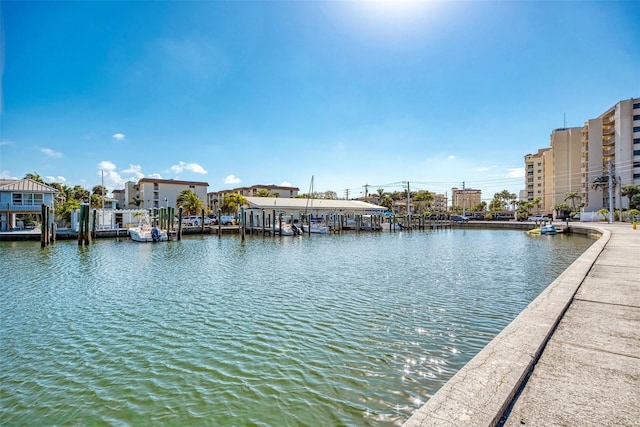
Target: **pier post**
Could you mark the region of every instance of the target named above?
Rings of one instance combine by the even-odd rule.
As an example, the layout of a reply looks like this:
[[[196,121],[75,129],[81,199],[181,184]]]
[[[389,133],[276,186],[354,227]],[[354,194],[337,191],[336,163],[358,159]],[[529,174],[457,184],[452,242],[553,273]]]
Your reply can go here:
[[[183,208],[181,205],[178,209],[178,223],[177,240],[179,240],[180,242],[182,235],[182,220]]]
[[[241,240],[244,241],[245,239],[245,223],[246,219],[245,214],[244,207],[241,207],[240,210],[240,222]]]

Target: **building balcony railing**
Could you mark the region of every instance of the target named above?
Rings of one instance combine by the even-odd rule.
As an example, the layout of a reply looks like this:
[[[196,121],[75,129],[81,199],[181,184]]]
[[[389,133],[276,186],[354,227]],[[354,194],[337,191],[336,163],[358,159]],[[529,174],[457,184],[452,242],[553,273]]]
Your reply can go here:
[[[610,116],[603,118],[603,125],[611,124],[615,123],[615,115],[610,115]]]
[[[612,126],[610,127],[603,128],[602,135],[610,135],[615,133],[615,127]]]
[[[40,212],[42,204],[32,205],[17,205],[12,203],[4,202],[0,204],[0,211],[21,212],[31,212],[35,211]]]
[[[614,145],[615,143],[615,137],[610,137],[612,138],[604,139],[603,141],[603,145],[606,146]]]
[[[602,151],[603,156],[610,156],[614,155],[615,151],[615,147],[610,147],[612,148],[607,148],[603,149],[603,153]]]

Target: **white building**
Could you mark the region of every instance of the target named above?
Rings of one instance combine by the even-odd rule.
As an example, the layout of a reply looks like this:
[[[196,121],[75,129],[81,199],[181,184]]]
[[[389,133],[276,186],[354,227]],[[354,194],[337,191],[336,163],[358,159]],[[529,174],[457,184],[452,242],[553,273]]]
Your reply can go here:
[[[178,196],[182,191],[187,189],[192,191],[205,203],[207,199],[207,195],[208,183],[204,182],[174,180],[166,179],[141,178],[135,188],[135,194],[131,200],[136,199],[140,201],[139,208],[145,209],[165,207],[176,207],[176,201]],[[126,185],[125,192],[130,188]],[[127,200],[130,194],[126,194]]]
[[[633,98],[628,100],[619,102],[598,117],[587,121],[582,131],[581,188],[585,212],[595,212],[603,208],[609,209],[609,192],[607,188],[594,189],[593,184],[596,179],[605,176],[611,176],[616,184],[612,202],[614,209],[627,208],[629,199],[620,197],[620,187],[629,184],[640,185],[640,98]]]

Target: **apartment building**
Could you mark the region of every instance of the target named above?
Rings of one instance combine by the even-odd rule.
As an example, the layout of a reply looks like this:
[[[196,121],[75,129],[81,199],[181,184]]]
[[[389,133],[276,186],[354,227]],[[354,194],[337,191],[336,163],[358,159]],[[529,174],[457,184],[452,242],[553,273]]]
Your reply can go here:
[[[560,204],[570,202],[565,202],[566,195],[573,192],[581,193],[581,167],[582,127],[573,127],[571,128],[563,128],[554,130],[550,136],[552,166],[549,170],[549,174],[545,176],[545,180],[551,180],[545,188],[550,190],[551,194],[549,206],[552,208]]]
[[[207,195],[208,183],[204,182],[175,180],[169,179],[141,178],[133,188],[135,192],[131,200],[134,204],[139,204],[140,208],[146,209],[164,207],[175,207],[177,198],[181,191],[188,189],[194,192],[203,202],[207,200]],[[126,193],[129,186],[125,186]],[[133,200],[139,201],[137,203]]]
[[[541,212],[546,212],[548,206],[551,206],[551,199],[549,196],[551,186],[549,182],[551,177],[549,173],[545,174],[546,169],[550,169],[545,167],[551,157],[551,148],[538,149],[537,153],[525,155],[524,159],[525,163],[525,179],[526,199],[529,203],[536,199],[540,200],[538,206]]]
[[[629,199],[620,197],[620,187],[629,184],[640,185],[640,98],[633,98],[619,102],[596,118],[586,121],[582,129],[581,146],[581,188],[584,211],[593,212],[612,206],[616,209],[627,208]],[[610,200],[608,189],[606,185],[599,188],[593,188],[593,182],[606,176],[607,182],[612,181],[614,185],[611,192],[614,199]]]
[[[477,189],[469,189],[471,188],[459,189],[455,187],[452,190],[452,206],[457,206],[461,207],[465,211],[470,211],[474,209],[474,207],[481,203],[481,190]]]

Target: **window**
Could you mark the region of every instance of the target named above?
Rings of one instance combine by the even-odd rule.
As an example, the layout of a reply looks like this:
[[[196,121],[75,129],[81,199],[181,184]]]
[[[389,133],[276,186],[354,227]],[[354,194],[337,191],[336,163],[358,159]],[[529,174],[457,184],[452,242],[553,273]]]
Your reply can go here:
[[[640,120],[640,115],[634,115],[633,118],[633,120]]]
[[[637,103],[633,104],[633,109],[635,109],[640,108],[640,103]]]
[[[189,185],[190,190],[191,189],[195,189],[195,185]]]
[[[640,126],[635,126],[637,127],[633,127],[633,132],[640,132]]]
[[[634,144],[640,144],[640,138],[634,138],[633,141]]]
[[[640,155],[640,150],[634,150],[633,153],[634,156],[638,155],[639,157]]]
[[[34,206],[43,204],[43,194],[23,193],[12,193],[12,202],[14,205],[25,206]]]

